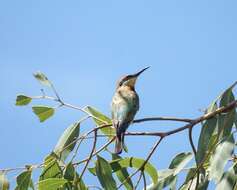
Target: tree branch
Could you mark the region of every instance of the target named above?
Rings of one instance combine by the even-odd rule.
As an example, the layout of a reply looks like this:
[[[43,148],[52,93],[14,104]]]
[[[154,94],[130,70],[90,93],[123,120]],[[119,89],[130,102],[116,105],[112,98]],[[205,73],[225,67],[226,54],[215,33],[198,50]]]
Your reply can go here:
[[[182,118],[166,117],[146,117],[148,118],[138,119],[134,120],[133,123],[137,123],[149,121],[172,121],[185,122],[189,123],[192,122],[192,119]]]
[[[133,124],[134,123],[139,123],[141,122],[162,120],[169,121],[178,121],[187,122],[189,123],[185,125],[176,129],[165,132],[129,132],[125,133],[125,135],[132,136],[157,136],[161,137],[160,140],[167,136],[175,134],[187,129],[191,128],[197,124],[198,124],[203,121],[207,120],[219,114],[228,112],[237,107],[237,100],[235,100],[227,105],[219,108],[212,112],[205,114],[202,116],[195,119],[184,119],[168,117],[169,118],[161,117],[153,117],[134,120]],[[92,137],[87,137],[88,135],[92,133],[96,130],[112,126],[111,124],[107,124],[103,125],[93,129],[86,134],[86,137],[80,137],[78,138],[74,141],[72,143],[79,140],[79,139],[88,138],[94,138]],[[92,117],[99,120],[99,119],[91,115],[86,111],[83,109],[76,106],[71,105],[71,104],[64,103],[64,107],[65,106],[78,110],[82,111],[88,114],[88,116]],[[0,172],[6,172],[18,170],[22,170],[27,169],[27,165],[22,167],[10,168],[4,169],[0,169]],[[58,102],[60,101],[56,98],[52,97],[43,95],[44,96],[37,96],[31,97],[34,99],[49,99]],[[115,138],[113,138],[92,155],[93,156],[94,156],[103,150],[113,142]],[[80,161],[81,162],[74,163],[74,165],[78,165],[85,162],[89,159],[89,157],[85,159]],[[42,164],[32,166],[35,168],[39,168],[43,166]],[[100,135],[100,137],[106,136],[104,135]]]

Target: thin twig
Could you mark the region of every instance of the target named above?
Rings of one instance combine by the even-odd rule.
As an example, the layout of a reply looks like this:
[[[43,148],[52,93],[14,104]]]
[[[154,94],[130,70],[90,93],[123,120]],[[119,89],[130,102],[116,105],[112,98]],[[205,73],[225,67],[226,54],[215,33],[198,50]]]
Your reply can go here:
[[[32,96],[32,99],[47,99],[52,100],[59,103],[62,106],[70,108],[77,110],[78,110],[93,118],[105,124],[107,124],[106,122],[97,117],[96,117],[90,113],[84,108],[79,107],[68,103],[64,102],[60,99],[49,96]]]
[[[105,144],[98,150],[92,154],[92,158],[93,157],[102,151],[108,146],[115,140],[115,137],[113,138]],[[82,160],[78,162],[73,163],[73,165],[79,165],[85,162],[89,159],[89,157],[87,158]]]
[[[143,171],[141,171],[137,181],[133,189],[134,190],[136,190],[137,189],[139,184],[141,180]]]
[[[190,127],[188,131],[189,131],[189,135],[187,136],[189,136],[189,140],[193,153],[194,153],[196,165],[198,165],[198,163],[196,157],[197,152],[193,141],[192,134],[193,127],[194,126]],[[199,177],[199,169],[197,172],[197,180],[195,189],[199,188],[198,187]],[[192,185],[193,179],[192,180],[190,185]]]
[[[62,105],[63,103],[63,102],[60,97],[56,89],[53,84],[53,83],[50,82],[51,87],[58,100]]]
[[[144,190],[146,190],[147,183],[146,182],[146,177],[144,171],[142,173],[144,186]]]
[[[193,141],[192,134],[193,127],[190,127],[189,130],[189,141],[193,152],[196,158],[196,156],[197,152]]]
[[[0,172],[9,172],[19,170],[24,170],[27,169],[25,170],[29,169],[30,166],[32,169],[40,168],[44,165],[40,164],[36,164],[34,165],[27,165],[25,166],[12,168],[0,169]]]
[[[94,128],[82,135],[82,136],[75,139],[62,149],[60,153],[67,149],[69,147],[76,142],[81,139],[82,139],[82,140],[95,131],[98,131],[96,130],[111,126],[110,124],[104,124],[106,125],[102,125]]]
[[[88,139],[90,138],[82,136],[80,137],[76,140],[80,140],[80,141],[77,146],[75,150],[71,159],[71,163],[75,158],[76,156],[80,146],[83,141],[83,140]],[[90,116],[86,116],[80,120],[79,123],[81,123],[89,118],[90,118]],[[93,136],[92,138],[94,138]]]
[[[87,161],[86,162],[86,163],[83,169],[79,178],[80,179],[79,182],[81,180],[83,175],[86,170],[89,163],[92,157],[96,147],[97,139],[97,130],[95,130],[94,133],[94,139],[93,146]]]

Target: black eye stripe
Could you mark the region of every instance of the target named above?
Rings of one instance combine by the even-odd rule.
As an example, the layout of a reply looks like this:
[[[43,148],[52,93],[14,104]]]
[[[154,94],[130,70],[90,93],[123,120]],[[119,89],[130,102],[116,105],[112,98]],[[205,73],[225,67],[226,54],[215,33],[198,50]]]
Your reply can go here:
[[[121,86],[122,86],[123,83],[128,80],[134,77],[132,76],[134,75],[128,75],[123,78],[121,80],[118,85]]]

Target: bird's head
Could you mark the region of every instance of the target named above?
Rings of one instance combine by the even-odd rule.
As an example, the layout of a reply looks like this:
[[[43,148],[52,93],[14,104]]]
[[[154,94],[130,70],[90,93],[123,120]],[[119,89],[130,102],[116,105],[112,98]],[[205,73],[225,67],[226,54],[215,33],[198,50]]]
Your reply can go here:
[[[134,89],[136,82],[136,81],[138,77],[142,73],[147,69],[150,67],[147,67],[138,72],[134,74],[125,76],[123,77],[118,81],[117,88],[124,86],[127,86],[133,89]]]

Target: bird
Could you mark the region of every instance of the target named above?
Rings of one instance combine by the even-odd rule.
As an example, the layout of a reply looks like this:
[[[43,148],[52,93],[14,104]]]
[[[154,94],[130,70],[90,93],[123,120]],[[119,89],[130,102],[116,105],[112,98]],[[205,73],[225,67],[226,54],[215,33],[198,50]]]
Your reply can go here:
[[[127,75],[121,78],[117,83],[116,89],[111,103],[112,120],[113,126],[116,130],[115,149],[114,153],[116,154],[120,154],[124,148],[124,135],[126,131],[129,126],[133,121],[135,116],[139,109],[139,97],[135,89],[135,86],[137,79],[140,75],[142,73],[150,67],[147,67],[134,74],[128,75]]]

